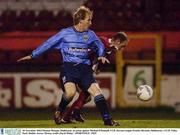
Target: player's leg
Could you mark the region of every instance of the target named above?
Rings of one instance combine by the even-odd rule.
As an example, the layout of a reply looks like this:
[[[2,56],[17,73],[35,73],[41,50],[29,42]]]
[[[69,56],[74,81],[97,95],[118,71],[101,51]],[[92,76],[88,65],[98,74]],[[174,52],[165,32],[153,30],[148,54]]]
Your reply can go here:
[[[88,90],[88,92],[94,97],[94,101],[96,105],[96,106],[99,110],[101,114],[102,118],[104,122],[104,125],[114,126],[118,126],[120,124],[118,123],[111,118],[107,104],[105,99],[98,84],[96,83],[92,83]]]
[[[79,100],[75,103],[77,103],[72,112],[72,118],[76,120],[76,121],[83,122],[84,122],[85,119],[82,117],[81,112],[84,105],[91,100],[91,98],[90,94],[86,92],[85,94],[84,92],[84,99],[81,101],[80,97]],[[81,96],[82,98],[82,95]]]
[[[90,67],[86,66],[83,69],[85,70],[85,74],[83,74],[81,81],[82,90],[86,90],[94,97],[94,101],[96,105],[96,106],[99,110],[100,112],[105,125],[115,126],[119,125],[118,123],[113,120],[112,119],[110,115],[108,107],[105,99],[100,88],[93,75],[92,70]],[[84,81],[85,80],[87,81]]]
[[[84,122],[84,119],[81,114],[81,110],[84,105],[85,104],[91,100],[90,95],[88,92],[84,91],[81,90],[79,94],[78,98],[72,105],[65,113],[63,116],[63,119],[66,121],[70,121],[70,119],[73,119],[80,122]]]
[[[58,110],[63,113],[64,113],[66,107],[73,98],[75,96],[76,92],[76,88],[75,84],[71,82],[67,82],[65,85],[64,83],[65,91],[62,96],[61,101],[58,107]]]
[[[73,98],[76,92],[76,88],[75,84],[71,82],[68,82],[64,84],[65,91],[62,96],[61,99],[61,100],[56,111],[54,115],[54,119],[56,124],[60,124],[61,123],[61,119],[63,114],[64,113],[67,106],[71,101]]]
[[[54,114],[54,119],[56,124],[60,124],[61,123],[61,119],[63,114],[64,113],[67,106],[73,98],[76,92],[76,87],[74,82],[73,84],[73,77],[66,73],[69,73],[69,69],[68,71],[69,68],[65,68],[63,65],[61,68],[60,77],[60,79],[61,87],[63,91],[63,94],[60,102],[57,108],[57,109]]]

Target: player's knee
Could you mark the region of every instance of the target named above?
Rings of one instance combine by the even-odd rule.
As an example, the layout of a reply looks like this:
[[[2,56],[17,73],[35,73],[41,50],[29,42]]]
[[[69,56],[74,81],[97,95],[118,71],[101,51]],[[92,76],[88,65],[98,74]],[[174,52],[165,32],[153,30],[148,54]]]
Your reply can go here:
[[[96,96],[102,94],[101,88],[100,90],[98,83],[97,85],[97,83],[93,83],[92,85],[91,83],[90,89],[89,87],[88,91],[91,95],[95,97]]]
[[[70,99],[74,97],[76,93],[76,91],[72,90],[68,90],[70,91],[66,91],[66,96]]]
[[[76,87],[74,83],[67,83],[63,86],[65,86],[65,92],[67,97],[69,98],[73,98],[75,96],[76,92]]]

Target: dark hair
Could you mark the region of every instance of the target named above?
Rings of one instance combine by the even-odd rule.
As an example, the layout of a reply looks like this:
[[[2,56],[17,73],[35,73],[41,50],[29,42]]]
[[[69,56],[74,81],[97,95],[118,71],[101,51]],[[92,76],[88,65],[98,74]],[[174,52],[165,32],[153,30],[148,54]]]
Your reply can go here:
[[[128,41],[129,40],[127,36],[124,32],[119,32],[115,34],[112,38],[112,40],[117,40],[118,38],[121,42],[125,41]]]
[[[74,25],[77,25],[80,21],[85,19],[87,13],[92,14],[92,10],[91,12],[90,9],[84,6],[80,6],[73,15],[73,21]]]

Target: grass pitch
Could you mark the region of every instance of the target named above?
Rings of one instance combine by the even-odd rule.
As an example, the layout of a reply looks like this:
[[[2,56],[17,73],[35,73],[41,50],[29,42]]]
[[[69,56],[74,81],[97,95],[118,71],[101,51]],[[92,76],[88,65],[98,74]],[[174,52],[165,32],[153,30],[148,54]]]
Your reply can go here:
[[[72,124],[67,124],[55,125],[55,123],[51,120],[23,120],[19,121],[19,120],[17,121],[0,121],[0,127],[3,128],[41,128],[108,128],[106,127],[111,128],[110,126],[104,126],[101,120],[86,120],[86,122],[84,123],[77,122]],[[122,125],[115,127],[116,128],[180,128],[180,120],[116,120]]]
[[[56,125],[53,120],[52,117],[54,110],[49,110],[41,109],[39,110],[0,110],[0,128],[108,128],[106,127],[111,128],[110,126],[104,126],[99,113],[95,110],[90,110],[84,109],[84,111],[85,123],[75,122],[77,123],[70,124],[66,124]],[[120,126],[114,128],[180,128],[180,117],[179,113],[175,113],[174,110],[170,109],[119,109],[121,110],[116,110],[111,113],[114,119],[118,121],[120,124]]]

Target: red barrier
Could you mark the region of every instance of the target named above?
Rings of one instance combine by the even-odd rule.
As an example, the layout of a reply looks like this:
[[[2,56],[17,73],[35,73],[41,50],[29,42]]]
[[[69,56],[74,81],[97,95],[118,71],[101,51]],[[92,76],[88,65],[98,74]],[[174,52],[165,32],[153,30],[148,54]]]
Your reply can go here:
[[[5,33],[0,35],[0,49],[3,50],[21,50],[34,49],[41,44],[51,36],[55,34],[57,32],[11,32],[9,33]],[[158,34],[163,36],[163,49],[175,49],[179,50],[180,48],[180,32],[141,32],[127,32],[127,34]],[[105,36],[109,37],[113,35],[115,33],[113,32],[97,32],[97,35],[101,36]],[[134,45],[139,44],[138,40],[131,40],[129,43],[129,45],[133,44]],[[143,42],[147,44],[151,44],[152,41],[148,42],[147,43],[147,40]],[[144,41],[142,40],[140,41],[142,42]]]
[[[33,73],[25,74],[27,73],[18,74],[14,73],[16,74],[0,74],[0,104],[0,108],[43,108],[54,107],[58,106],[62,93],[59,82],[59,73]],[[107,100],[108,105],[112,108],[115,108],[115,74],[111,73],[103,73],[97,76],[96,75],[97,82],[98,81],[104,95]],[[86,107],[94,107],[95,105],[93,101],[93,100],[87,104],[86,103]],[[72,100],[76,99],[78,95],[76,95],[76,97]],[[73,100],[72,103],[74,102]]]

